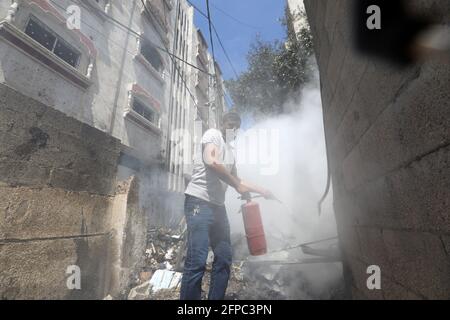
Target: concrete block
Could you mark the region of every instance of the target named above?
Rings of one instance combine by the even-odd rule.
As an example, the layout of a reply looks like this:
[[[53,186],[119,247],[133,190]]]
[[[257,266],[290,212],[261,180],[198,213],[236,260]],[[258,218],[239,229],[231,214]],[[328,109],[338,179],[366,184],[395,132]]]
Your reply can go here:
[[[450,219],[448,212],[450,193],[450,146],[415,162],[410,166],[391,173],[391,174],[360,186],[355,190],[355,198],[364,213],[361,217],[360,222],[367,225],[382,225],[386,227],[445,233],[450,232]],[[353,169],[349,168],[345,177],[346,185],[351,184]]]
[[[110,202],[109,198],[85,193],[69,192],[60,189],[17,187],[0,186],[0,212],[1,230],[0,234],[2,239],[26,239],[70,236],[80,234],[87,234],[108,233],[110,224],[111,212],[109,208]]]
[[[347,224],[340,222],[337,222],[337,227],[339,235],[339,239],[341,247],[345,252],[346,256],[353,257],[360,257],[361,255],[360,240],[359,240],[357,231],[355,227]]]
[[[320,42],[320,47],[319,51],[320,53],[318,59],[318,64],[321,77],[326,78],[327,78],[327,74],[328,64],[331,52],[331,45],[329,41],[328,37],[326,33],[323,33],[323,26],[319,27],[318,31],[321,35]]]
[[[119,140],[102,131],[87,124],[83,124],[81,128],[81,140],[88,145],[94,146],[98,148],[109,150],[115,150],[117,144],[121,144]]]
[[[333,137],[331,144],[331,149],[333,156],[334,154],[333,161],[340,165],[346,157],[357,144],[364,133],[369,127],[369,122],[363,106],[362,101],[359,96],[355,96],[352,101],[352,102],[348,107],[346,112],[342,115],[343,119]],[[348,172],[343,172],[345,176]],[[340,116],[335,117],[339,118]]]
[[[339,17],[337,13],[337,9],[339,6],[339,2],[337,1],[327,1],[326,4],[325,19],[324,23],[325,29],[327,32],[329,36],[330,41],[333,42],[334,35],[335,31],[336,23]]]
[[[382,274],[391,274],[391,268],[389,258],[387,254],[387,250],[383,240],[383,230],[379,228],[375,227],[357,227],[358,237],[360,239],[361,255],[361,259],[369,265],[376,265],[380,267]]]
[[[83,123],[73,118],[69,117],[63,113],[58,111],[54,109],[49,108],[47,112],[44,113],[42,117],[39,118],[39,126],[44,128],[49,126],[55,128],[59,132],[63,132],[72,135],[77,138],[81,138],[81,128],[83,125]]]
[[[441,77],[428,76],[428,72],[420,80],[416,80],[414,85],[410,85],[394,104],[383,112],[361,140],[359,144],[359,151],[364,165],[364,169],[357,185],[366,181],[371,180],[410,162],[415,158],[426,154],[439,147],[449,143],[448,129],[450,125],[450,109],[448,105],[450,98],[450,93],[443,84],[450,82],[450,71],[447,76],[441,73]],[[434,78],[434,86],[430,82],[426,85],[428,78]]]
[[[2,267],[2,272],[0,276],[0,298],[5,299],[99,299],[103,297],[104,291],[102,284],[106,274],[105,269],[107,265],[107,237],[91,237],[89,238],[67,239],[55,239],[51,240],[8,243],[0,242],[0,263]],[[81,290],[69,290],[66,285],[68,274],[66,274],[67,268],[72,265],[80,266],[81,273]]]
[[[19,185],[32,185],[41,186],[45,185],[48,180],[50,176],[50,168],[38,166],[26,161],[12,160],[2,160],[0,163],[0,173],[1,181],[10,185],[16,186]]]
[[[0,277],[0,297],[3,299],[63,299],[68,296],[69,291],[66,285],[66,271],[68,266],[77,264],[77,248],[72,240],[55,240],[53,241],[43,241],[16,243],[0,243],[0,263],[2,266],[2,271]]]
[[[350,267],[352,271],[353,277],[353,286],[355,286],[360,293],[357,294],[356,298],[361,297],[365,297],[365,299],[374,300],[383,300],[382,290],[377,289],[369,290],[367,286],[367,279],[371,275],[367,273],[367,269],[369,265],[355,258],[349,258],[348,261]]]
[[[442,242],[438,236],[430,233],[423,233],[394,230],[384,230],[383,234],[383,238],[392,267],[392,276],[395,281],[407,288],[414,288],[415,291],[428,299],[450,299],[450,260],[446,253]]]
[[[336,32],[340,32],[343,37],[344,45],[350,49],[354,46],[353,40],[354,34],[353,20],[348,17],[353,17],[354,5],[354,1],[350,0],[339,0],[337,1],[332,1],[337,3],[335,10],[335,14],[337,18],[336,27]]]
[[[450,236],[444,235],[442,235],[441,238],[443,244],[445,249],[448,256],[450,257]]]
[[[335,92],[344,60],[348,50],[347,49],[343,42],[343,38],[340,32],[336,32],[332,44],[331,48],[331,52],[327,66],[327,71],[326,75],[330,83],[330,87],[334,95],[334,91]]]
[[[337,82],[336,96],[337,102],[337,107],[332,116],[331,116],[334,120],[328,129],[335,133],[339,124],[342,120],[342,117],[354,101],[355,99],[358,106],[361,110],[366,111],[365,102],[358,93],[357,88],[361,80],[361,78],[366,71],[368,63],[367,59],[354,54],[348,53],[345,58],[340,74],[340,78]]]
[[[351,289],[352,299],[355,300],[368,300],[368,299],[361,290],[360,290],[354,286],[352,286]]]
[[[0,83],[0,110],[9,109],[19,113],[25,116],[36,117],[40,117],[47,111],[48,107],[38,102],[19,93],[10,87]]]
[[[399,284],[395,282],[389,278],[383,275],[382,280],[382,290],[383,296],[385,300],[420,300],[424,299],[424,297],[415,293]]]

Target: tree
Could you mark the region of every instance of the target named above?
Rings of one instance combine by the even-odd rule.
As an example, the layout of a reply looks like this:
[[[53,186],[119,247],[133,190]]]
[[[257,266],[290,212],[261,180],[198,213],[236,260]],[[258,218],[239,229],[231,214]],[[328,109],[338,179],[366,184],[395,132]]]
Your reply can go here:
[[[272,116],[284,113],[283,106],[288,99],[294,97],[310,78],[311,72],[309,65],[309,59],[313,53],[311,33],[304,12],[296,16],[292,16],[286,9],[286,15],[282,22],[286,31],[286,38],[282,41],[264,42],[258,36],[247,54],[248,69],[240,74],[239,78],[227,81],[226,85],[238,110],[245,114],[249,114],[256,118],[267,116]],[[298,34],[293,29],[293,22],[303,18],[306,23],[302,23]]]

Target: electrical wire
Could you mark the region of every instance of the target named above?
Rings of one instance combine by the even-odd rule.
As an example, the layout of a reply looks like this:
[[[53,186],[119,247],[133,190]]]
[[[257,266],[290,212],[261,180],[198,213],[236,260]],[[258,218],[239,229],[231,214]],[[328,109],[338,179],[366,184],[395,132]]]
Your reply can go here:
[[[215,9],[238,23],[239,23],[250,28],[255,29],[261,29],[261,27],[254,26],[244,22],[240,20],[228,13],[222,9],[213,4],[210,5],[215,8]]]
[[[227,60],[230,65],[232,70],[236,77],[237,78],[239,77],[235,67],[234,66],[225,48],[217,30],[214,24],[214,23],[211,22],[212,27],[215,34],[224,53]],[[205,13],[190,1],[188,0],[186,0],[198,13],[207,19],[208,19],[208,15]]]
[[[190,66],[191,67],[211,76],[215,76],[213,74],[194,65],[170,52],[167,48],[164,48],[153,42],[147,39],[146,39],[152,46],[159,50],[164,52],[170,56]],[[138,38],[141,38],[142,36],[140,33],[130,28],[111,16],[105,13],[100,11],[103,17],[104,17],[119,26],[133,34]],[[102,34],[99,30],[83,21],[82,22],[83,24],[89,27],[97,32],[97,33]],[[60,9],[65,11],[67,9],[58,4],[54,0],[50,0],[53,4],[60,8]],[[68,0],[75,4],[79,3],[74,0]],[[107,38],[108,40],[112,42],[111,38]]]
[[[213,22],[211,20],[211,25],[214,32],[218,40],[221,47],[230,66],[234,73],[236,78],[239,78],[238,74],[226,50],[221,39],[215,26]],[[210,21],[207,14],[205,13],[189,0],[186,0],[198,13]],[[219,96],[224,98],[230,106],[230,107],[233,106],[233,102],[229,96],[224,92],[220,93],[219,92]]]
[[[215,61],[216,63],[215,54],[214,45],[212,29],[212,24],[210,11],[209,0],[206,0],[207,12],[208,22],[209,30],[209,34],[210,38],[211,48],[213,59],[215,72],[215,76],[217,76],[216,68]]]
[[[173,58],[172,57],[172,62],[186,89],[190,95],[191,98],[194,103],[194,107],[196,108],[197,114],[200,118],[202,122],[205,126],[207,125],[203,119],[201,117],[200,110],[194,95],[193,94],[189,88],[187,84],[186,80],[183,76]],[[150,15],[150,11],[149,10],[145,4],[144,0],[141,0],[141,2],[143,6],[145,11]],[[168,48],[164,45],[165,46],[167,51],[168,51]]]
[[[194,105],[199,115],[199,107],[194,96],[190,90],[187,84],[186,79],[182,76],[180,71],[174,62],[174,58],[178,60],[185,63],[193,68],[211,76],[213,76],[212,74],[188,62],[172,53],[166,48],[162,48],[152,42],[148,40],[146,40],[156,48],[161,50],[168,54],[174,64],[176,69],[179,74],[181,79],[189,94],[194,103]],[[131,56],[135,56],[136,53],[131,52],[126,48],[114,41],[107,37],[101,32],[97,29],[84,21],[82,21],[82,25],[83,24],[91,29],[104,38],[118,47],[126,51]],[[102,13],[104,16],[113,22],[118,24],[119,26],[133,34],[139,38],[141,38],[141,34],[125,25],[108,15]],[[50,0],[53,4],[62,10],[66,10],[64,7],[57,3],[53,0]],[[145,8],[147,14],[149,14],[148,9],[145,5],[143,1],[141,1]],[[78,4],[73,0],[69,0],[73,3]],[[206,125],[203,119],[200,120]]]

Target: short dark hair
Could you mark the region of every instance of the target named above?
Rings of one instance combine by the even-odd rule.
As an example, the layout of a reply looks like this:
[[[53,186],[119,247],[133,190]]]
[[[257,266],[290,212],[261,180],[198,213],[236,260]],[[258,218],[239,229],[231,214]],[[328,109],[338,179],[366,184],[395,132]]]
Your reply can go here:
[[[239,114],[237,112],[233,111],[230,111],[223,114],[222,119],[223,122],[228,121],[239,122],[240,125],[241,123],[241,118]]]

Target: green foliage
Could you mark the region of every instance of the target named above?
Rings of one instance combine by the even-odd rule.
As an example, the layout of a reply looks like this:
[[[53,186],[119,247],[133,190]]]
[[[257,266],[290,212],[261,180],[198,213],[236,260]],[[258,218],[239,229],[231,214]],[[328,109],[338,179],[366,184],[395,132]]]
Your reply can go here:
[[[308,25],[304,23],[297,34],[293,30],[291,21],[300,18],[306,22],[306,17],[303,12],[297,17],[292,17],[288,12],[282,22],[285,27],[286,33],[285,41],[264,42],[258,36],[247,54],[248,69],[240,74],[239,78],[227,81],[226,85],[238,110],[245,114],[249,114],[257,118],[263,116],[271,116],[283,113],[283,104],[296,94],[310,78],[311,72],[309,65],[309,58],[313,54],[311,33]]]

